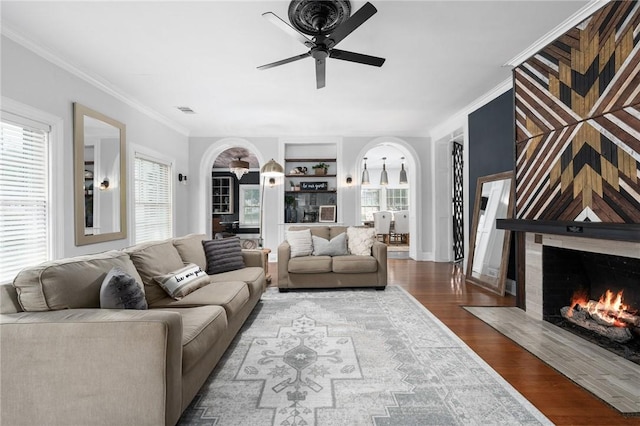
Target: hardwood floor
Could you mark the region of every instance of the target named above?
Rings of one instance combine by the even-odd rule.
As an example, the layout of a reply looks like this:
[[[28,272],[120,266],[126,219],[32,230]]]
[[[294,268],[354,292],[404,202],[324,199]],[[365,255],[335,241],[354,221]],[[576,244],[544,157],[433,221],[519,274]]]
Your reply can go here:
[[[515,298],[511,296],[502,298],[476,286],[465,283],[462,267],[447,263],[421,262],[402,259],[389,259],[389,284],[403,287],[434,314],[517,390],[557,425],[640,425],[640,417],[625,417],[605,403],[557,372],[533,355],[462,308],[462,306],[515,306]],[[269,270],[272,275],[272,286],[277,286],[277,267],[275,263],[269,263]]]

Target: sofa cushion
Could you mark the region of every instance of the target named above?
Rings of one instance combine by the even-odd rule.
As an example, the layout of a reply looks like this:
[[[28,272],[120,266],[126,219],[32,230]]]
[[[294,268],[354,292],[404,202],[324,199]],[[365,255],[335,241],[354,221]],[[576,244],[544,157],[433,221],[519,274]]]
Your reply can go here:
[[[347,231],[349,252],[354,255],[368,256],[371,255],[371,249],[376,239],[375,228],[368,228],[348,227]]]
[[[240,240],[238,237],[232,237],[230,238],[218,239],[203,241],[203,245],[207,263],[207,273],[210,275],[240,269],[245,267]]]
[[[348,254],[347,243],[347,237],[346,233],[342,233],[329,240],[313,235],[312,234],[313,246],[313,256],[342,256]]]
[[[301,230],[286,230],[286,238],[291,248],[291,258],[303,256],[307,256],[311,255],[313,251],[313,247],[311,231],[308,229]]]
[[[288,265],[288,272],[293,273],[309,274],[314,273],[324,273],[332,271],[332,257],[328,256],[307,256],[303,257],[299,257],[290,259]]]
[[[350,255],[348,256],[341,256],[333,259],[333,272],[340,273],[369,273],[377,271],[377,260],[372,256]]]
[[[128,254],[115,250],[97,254],[63,259],[46,262],[23,270],[14,279],[13,284],[17,292],[20,305],[24,311],[43,311],[78,308],[100,308],[100,291],[104,278],[113,267],[117,267],[132,276],[139,282],[143,282]]]
[[[234,281],[242,281],[247,284],[252,297],[257,293],[262,294],[265,289],[266,281],[264,269],[261,267],[245,267],[245,268],[213,275],[210,276],[210,282],[215,283]]]
[[[209,283],[209,276],[196,264],[190,263],[181,268],[168,274],[161,275],[154,278],[158,283],[167,293],[171,298],[178,300]]]
[[[198,289],[179,300],[177,300],[167,297],[149,305],[152,308],[179,307],[195,307],[209,305],[215,305],[222,306],[225,310],[229,319],[237,314],[249,300],[249,291],[246,283],[237,281],[232,281],[221,283],[212,283]]]
[[[133,309],[144,310],[148,307],[142,284],[129,274],[117,267],[113,267],[103,280],[100,291],[100,307],[104,309]]]
[[[184,263],[192,263],[199,266],[205,271],[207,267],[205,253],[203,248],[202,241],[207,240],[207,236],[204,234],[192,234],[172,239],[172,243],[178,252]]]
[[[210,351],[225,334],[228,324],[227,318],[224,309],[219,306],[212,305],[189,308],[168,308],[164,310],[177,312],[181,314],[183,331],[182,336],[182,375],[190,371],[207,352]]]
[[[124,249],[129,255],[141,277],[144,285],[147,301],[150,306],[156,301],[167,297],[166,293],[158,284],[154,277],[170,273],[183,267],[184,263],[177,250],[171,241],[158,241],[154,242],[143,243]]]

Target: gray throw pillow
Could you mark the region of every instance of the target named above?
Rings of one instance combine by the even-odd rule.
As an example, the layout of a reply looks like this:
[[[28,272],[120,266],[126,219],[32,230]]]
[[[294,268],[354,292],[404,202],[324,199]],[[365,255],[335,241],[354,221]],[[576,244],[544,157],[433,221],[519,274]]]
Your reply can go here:
[[[100,291],[100,307],[106,309],[131,309],[144,310],[148,309],[147,303],[142,285],[135,280],[132,276],[118,268],[114,267],[109,272],[103,280]]]
[[[314,235],[312,236],[313,242],[313,256],[340,256],[348,254],[347,243],[347,236],[344,232],[329,240]]]
[[[245,266],[239,237],[231,237],[227,238],[202,241],[207,261],[207,274],[211,275],[215,274],[244,268]]]

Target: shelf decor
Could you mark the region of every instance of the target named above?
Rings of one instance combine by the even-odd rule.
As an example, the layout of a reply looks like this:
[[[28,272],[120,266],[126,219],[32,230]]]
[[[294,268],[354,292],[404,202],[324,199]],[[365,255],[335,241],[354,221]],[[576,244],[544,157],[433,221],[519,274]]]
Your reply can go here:
[[[311,167],[313,168],[316,175],[326,175],[329,167],[329,164],[322,162],[321,162]]]
[[[300,182],[300,190],[310,190],[314,191],[323,190],[328,190],[328,182],[324,181],[322,182]]]
[[[320,206],[319,207],[319,222],[335,222],[336,220],[336,206],[334,205],[322,205]]]

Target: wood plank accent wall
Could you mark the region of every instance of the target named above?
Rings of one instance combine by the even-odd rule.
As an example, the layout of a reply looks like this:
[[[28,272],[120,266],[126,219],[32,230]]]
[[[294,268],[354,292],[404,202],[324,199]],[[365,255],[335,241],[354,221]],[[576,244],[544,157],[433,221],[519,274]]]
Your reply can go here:
[[[514,70],[516,147],[516,218],[531,220],[581,221],[588,220],[617,223],[640,223],[640,3],[636,1],[615,1],[608,4],[529,59]]]

